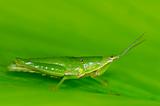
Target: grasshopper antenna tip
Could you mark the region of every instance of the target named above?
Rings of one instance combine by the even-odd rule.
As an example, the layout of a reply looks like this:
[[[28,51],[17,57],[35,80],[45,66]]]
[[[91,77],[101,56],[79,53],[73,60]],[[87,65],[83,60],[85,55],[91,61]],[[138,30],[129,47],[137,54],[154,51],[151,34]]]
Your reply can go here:
[[[131,50],[139,45],[145,41],[144,37],[144,33],[142,34],[134,41],[125,49],[120,53],[119,57],[121,57],[125,55]]]

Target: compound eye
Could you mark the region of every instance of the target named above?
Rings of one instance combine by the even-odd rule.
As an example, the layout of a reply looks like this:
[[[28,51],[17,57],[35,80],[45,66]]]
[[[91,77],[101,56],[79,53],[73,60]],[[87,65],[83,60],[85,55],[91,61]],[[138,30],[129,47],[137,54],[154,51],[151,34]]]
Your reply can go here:
[[[110,58],[113,58],[115,56],[110,56]]]

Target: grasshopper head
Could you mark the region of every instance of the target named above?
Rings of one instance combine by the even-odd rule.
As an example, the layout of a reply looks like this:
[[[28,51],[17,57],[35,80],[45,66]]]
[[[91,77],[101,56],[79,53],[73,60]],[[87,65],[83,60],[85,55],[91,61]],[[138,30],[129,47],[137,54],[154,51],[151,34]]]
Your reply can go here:
[[[116,60],[119,59],[119,56],[110,56],[107,60],[108,63],[111,63]]]

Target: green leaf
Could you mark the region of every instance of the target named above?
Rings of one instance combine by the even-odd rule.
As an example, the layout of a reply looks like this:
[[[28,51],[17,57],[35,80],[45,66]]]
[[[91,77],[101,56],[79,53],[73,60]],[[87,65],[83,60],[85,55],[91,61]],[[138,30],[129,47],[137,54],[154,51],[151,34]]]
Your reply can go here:
[[[160,59],[159,50],[160,41],[159,43],[160,35],[159,29],[160,21],[159,13],[160,9],[159,6],[160,2],[155,0],[151,1],[149,0],[133,1],[123,0],[119,1],[115,0],[64,0],[56,1],[48,0],[44,1],[40,0],[33,0],[23,1],[17,0],[11,1],[7,0],[0,1],[0,105],[3,106],[54,106],[62,106],[60,105],[69,106],[73,105],[79,106],[88,105],[95,106],[108,105],[112,106],[123,105],[135,106],[136,105],[143,106],[160,105]],[[107,72],[103,75],[99,77],[108,83],[108,87],[104,87],[94,80],[87,78],[76,80],[66,80],[58,91],[54,91],[53,88],[59,81],[59,79],[54,79],[47,76],[42,76],[38,74],[24,73],[8,72],[7,66],[17,57],[26,58],[61,56],[84,56],[111,55],[120,53],[123,48],[127,47],[135,38],[145,32],[146,41],[119,60],[113,63]]]

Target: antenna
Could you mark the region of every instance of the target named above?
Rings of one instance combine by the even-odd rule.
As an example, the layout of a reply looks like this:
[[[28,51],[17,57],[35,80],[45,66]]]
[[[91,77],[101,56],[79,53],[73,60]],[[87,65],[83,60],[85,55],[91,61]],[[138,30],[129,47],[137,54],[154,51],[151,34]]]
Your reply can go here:
[[[125,49],[120,53],[119,57],[121,57],[125,55],[131,50],[139,45],[145,41],[145,39],[143,39],[144,33],[141,35],[133,42]]]

